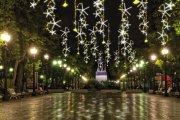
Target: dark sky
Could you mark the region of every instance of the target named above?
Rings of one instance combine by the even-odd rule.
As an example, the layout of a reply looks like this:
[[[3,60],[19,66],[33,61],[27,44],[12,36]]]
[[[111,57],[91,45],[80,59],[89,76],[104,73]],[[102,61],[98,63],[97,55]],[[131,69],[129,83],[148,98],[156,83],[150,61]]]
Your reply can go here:
[[[120,26],[121,22],[121,17],[122,13],[119,9],[119,5],[121,4],[121,0],[105,0],[105,20],[108,20],[108,23],[110,23],[110,36],[111,44],[110,49],[112,54],[112,51],[116,51],[118,48],[118,39],[119,33],[117,32]],[[137,16],[139,13],[139,8],[136,7],[138,6],[133,4],[133,0],[124,0],[125,4],[126,2],[126,6],[128,9],[131,5],[132,7],[129,11],[131,14],[131,16],[129,16],[129,20],[131,25],[129,30],[130,40],[133,40],[135,44],[140,40],[145,41],[141,38],[143,38],[143,36],[139,30],[139,25],[142,20],[139,20]],[[58,14],[61,18],[63,22],[62,27],[62,28],[67,27],[69,27],[71,31],[71,34],[77,35],[77,33],[73,32],[74,24],[73,26],[74,18],[74,0],[67,0],[68,6],[69,7],[63,8],[62,5],[64,1],[65,0],[61,0],[63,1],[57,3],[57,10]],[[95,13],[95,9],[96,10],[93,6],[93,1],[96,1],[94,0],[77,0],[77,4],[81,2],[82,4],[83,2],[84,8],[85,8],[89,6],[90,8],[85,11],[89,14],[86,19],[87,23],[88,25],[89,23],[88,29],[92,29],[95,25],[98,20],[99,22],[99,18],[94,18],[96,17],[92,14]],[[101,36],[98,32],[98,46],[100,46],[100,50],[104,51],[104,45],[101,44],[102,40],[102,34]],[[85,31],[87,35],[87,40],[90,40],[90,35],[89,37],[90,32],[89,30],[85,30]],[[79,18],[79,12],[77,12],[77,21]],[[151,6],[149,3],[148,8],[148,10]],[[106,35],[107,36],[107,27],[105,33]],[[107,37],[105,39],[106,41],[107,39]]]

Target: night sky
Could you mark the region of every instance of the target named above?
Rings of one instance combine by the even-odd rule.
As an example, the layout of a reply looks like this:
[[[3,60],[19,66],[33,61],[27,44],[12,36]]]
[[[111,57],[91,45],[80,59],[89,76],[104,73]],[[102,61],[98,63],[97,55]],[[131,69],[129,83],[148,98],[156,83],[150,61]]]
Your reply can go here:
[[[121,4],[121,0],[106,0],[105,3],[105,20],[109,20],[108,21],[106,24],[110,23],[110,38],[111,42],[110,49],[111,53],[117,50],[118,48],[118,35],[119,37],[118,29],[120,28],[121,22],[121,17],[122,13],[119,9],[119,5]],[[143,36],[139,29],[139,25],[142,20],[138,20],[140,19],[136,16],[139,14],[139,8],[136,7],[138,6],[133,4],[133,0],[124,0],[124,1],[126,4],[126,8],[132,7],[129,11],[131,15],[130,17],[129,15],[129,21],[131,25],[129,29],[130,40],[133,40],[135,44],[139,41],[139,40],[144,41]],[[64,2],[64,0],[60,1],[62,2],[57,2],[57,9],[56,11],[60,17],[63,23],[62,24],[62,29],[64,30],[65,27],[69,27],[71,31],[70,35],[71,34],[73,34],[75,36],[78,34],[73,31],[74,26],[73,21],[74,23],[74,0],[67,0],[68,5],[69,6],[65,8],[61,6]],[[77,0],[77,4],[79,3],[83,3],[84,8],[89,7],[87,6],[91,7],[85,11],[89,14],[88,15],[86,18],[87,24],[89,24],[88,29],[92,29],[95,25],[98,20],[99,22],[99,18],[95,18],[95,15],[92,14],[95,13],[96,8],[93,7],[93,1],[96,1],[94,0]],[[97,34],[98,40],[98,46],[100,46],[100,50],[104,51],[104,45],[101,44],[102,40],[102,34],[101,36],[98,32]],[[88,30],[84,30],[84,31],[87,35],[87,40],[90,40],[90,35],[89,37],[90,31]],[[105,33],[106,35],[105,42],[107,39],[107,33],[108,28],[104,28],[106,29]],[[148,10],[151,9],[151,3],[149,3],[148,8]],[[77,10],[77,20],[79,20],[79,13]]]

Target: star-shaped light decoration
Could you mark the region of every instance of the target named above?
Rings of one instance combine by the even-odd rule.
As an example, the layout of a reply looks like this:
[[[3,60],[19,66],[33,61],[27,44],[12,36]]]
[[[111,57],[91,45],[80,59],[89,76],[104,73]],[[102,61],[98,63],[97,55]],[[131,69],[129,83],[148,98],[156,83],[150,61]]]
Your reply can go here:
[[[88,15],[86,11],[84,10],[86,10],[90,7],[83,8],[83,4],[81,2],[81,5],[82,9],[75,9],[81,11],[80,13],[80,17],[83,13],[87,15]]]
[[[52,24],[52,30],[53,30],[55,26],[60,27],[58,28],[62,27],[57,24],[62,20],[60,20],[56,22],[55,22],[54,18],[51,20],[54,20],[50,22],[47,24]]]
[[[164,6],[164,10],[159,10],[157,11],[162,12],[163,15],[162,16],[163,19],[164,15],[168,15],[170,18],[170,14],[169,16],[168,11],[171,9],[166,10],[165,4]]]
[[[161,38],[164,40],[164,37],[167,36],[166,33],[165,34],[163,30],[162,33],[158,32],[157,32],[160,36],[159,35],[158,39]]]
[[[48,11],[48,8],[47,11],[48,12],[43,12],[43,14],[46,14],[46,17],[51,16],[52,18],[51,12]]]
[[[133,7],[130,7],[126,9],[126,6],[124,2],[124,9],[118,9],[122,11],[123,11],[123,15],[126,13],[130,15],[132,15],[127,11]]]
[[[30,7],[35,8],[36,4],[37,5],[34,0],[32,0],[34,1],[29,3],[31,4]]]
[[[64,34],[67,38],[67,35],[70,31],[67,30],[65,26],[65,30],[63,31],[64,30],[59,30],[64,33],[60,36],[64,36]]]
[[[94,28],[93,26],[93,30],[89,29],[91,32],[89,35],[93,35],[91,34],[95,35],[96,31],[95,32]]]
[[[144,8],[144,5],[148,3],[149,2],[143,2],[143,0],[141,0],[139,5],[137,7],[143,6]]]
[[[167,8],[166,6],[167,10],[169,7],[169,10],[172,10],[172,7],[175,7],[174,3],[173,5],[172,2],[171,0],[169,4],[167,3],[166,2]]]

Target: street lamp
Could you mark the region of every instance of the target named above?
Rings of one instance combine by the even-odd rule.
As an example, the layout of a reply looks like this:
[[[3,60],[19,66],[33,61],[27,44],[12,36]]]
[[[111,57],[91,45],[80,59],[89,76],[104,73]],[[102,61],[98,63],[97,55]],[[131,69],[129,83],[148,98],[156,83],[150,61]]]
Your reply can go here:
[[[32,96],[36,96],[35,87],[35,73],[34,75],[35,69],[35,63],[34,65],[35,60],[35,56],[37,52],[37,49],[36,51],[35,47],[31,49],[31,53],[33,54],[33,91]]]
[[[48,87],[48,62],[49,56],[50,55],[46,54],[45,53],[44,58],[46,61],[45,66],[46,64],[46,86],[47,92],[45,93],[49,94]]]
[[[131,90],[132,88],[132,70],[130,70],[131,76]]]
[[[154,71],[154,67],[156,60],[156,56],[154,55],[151,56],[153,67],[153,81],[154,85],[153,90],[153,94],[157,94],[155,92],[155,82]]]
[[[167,91],[167,78],[166,73],[167,75],[166,71],[167,73],[166,68],[166,60],[168,52],[168,51],[165,47],[162,51],[162,53],[164,56],[165,70],[165,95],[163,96],[168,96]]]
[[[135,74],[136,68],[137,67],[133,66],[134,76],[134,90],[135,88],[135,78],[136,72]]]
[[[1,37],[4,43],[5,43],[4,46],[4,71],[5,79],[4,88],[4,92],[3,101],[9,101],[9,97],[7,93],[7,59],[6,61],[7,57],[7,52],[8,48],[7,47],[7,43],[10,39],[10,37],[5,31],[4,34],[1,35]]]
[[[13,68],[9,68],[10,74],[10,79],[12,79],[12,76]]]
[[[72,69],[69,67],[66,68],[68,72],[68,89],[69,91],[69,76],[70,72],[69,71]]]

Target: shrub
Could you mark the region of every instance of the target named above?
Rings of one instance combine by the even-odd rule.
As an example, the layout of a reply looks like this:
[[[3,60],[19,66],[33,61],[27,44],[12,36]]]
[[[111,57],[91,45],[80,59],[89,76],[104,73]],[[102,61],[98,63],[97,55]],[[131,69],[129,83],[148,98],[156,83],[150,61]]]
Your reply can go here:
[[[16,90],[14,89],[18,87],[14,86],[14,83],[12,79],[7,79],[7,89],[10,88],[14,88],[12,89]],[[1,82],[2,89],[4,89],[4,85],[5,79],[3,78]]]

